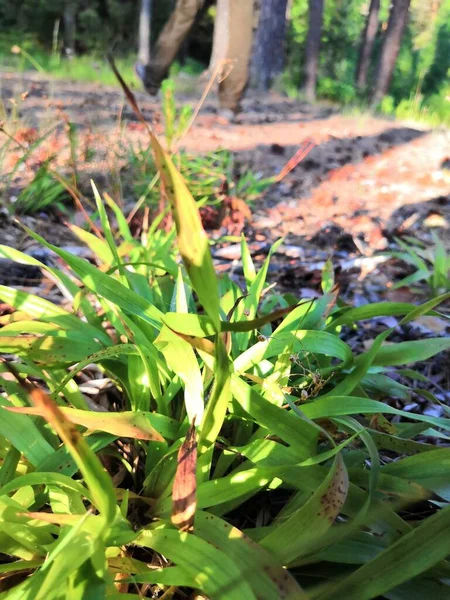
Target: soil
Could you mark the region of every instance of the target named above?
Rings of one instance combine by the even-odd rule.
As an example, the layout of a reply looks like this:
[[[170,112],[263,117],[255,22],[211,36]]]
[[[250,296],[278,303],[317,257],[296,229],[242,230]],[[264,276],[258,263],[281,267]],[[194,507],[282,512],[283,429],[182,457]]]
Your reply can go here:
[[[450,157],[450,132],[368,116],[339,114],[334,107],[326,105],[310,106],[272,93],[263,97],[250,95],[243,101],[243,110],[235,123],[225,124],[217,114],[217,103],[214,95],[206,101],[181,145],[188,151],[198,153],[224,148],[234,151],[238,171],[244,172],[249,169],[264,176],[277,175],[304,142],[312,141],[316,147],[278,184],[272,186],[254,206],[249,230],[268,239],[285,236],[287,243],[298,246],[311,239],[316,247],[329,248],[349,236],[364,255],[385,247],[392,234],[404,230],[429,229],[430,225],[438,225],[444,238],[449,238],[450,196],[450,173],[446,166]],[[87,159],[78,167],[80,180],[93,178],[101,188],[111,183],[108,179],[123,156],[118,157],[120,144],[146,144],[146,132],[126,103],[120,90],[103,86],[45,79],[37,75],[16,75],[9,73],[1,75],[1,96],[8,115],[5,120],[5,130],[14,126],[21,143],[31,144],[35,134],[57,127],[40,147],[36,160],[30,159],[16,174],[4,199],[7,207],[45,159],[51,156],[62,166],[69,161],[67,135],[68,122],[76,133],[78,146],[86,148]],[[161,131],[161,107],[158,101],[137,90],[136,96],[143,113]],[[12,230],[3,234],[6,243],[20,246],[23,235]],[[180,102],[195,105],[200,93],[194,87],[195,93],[181,96]],[[18,157],[12,152],[5,158],[5,168],[13,168]],[[15,126],[11,121],[15,110],[17,114]],[[28,94],[22,101],[20,94]]]
[[[411,233],[428,242],[432,229],[437,229],[446,246],[450,249],[450,131],[430,130],[424,126],[365,115],[343,114],[329,104],[308,105],[274,93],[263,96],[250,94],[244,99],[242,111],[234,123],[226,123],[217,112],[217,101],[213,90],[180,146],[193,154],[225,148],[234,152],[237,178],[250,170],[263,178],[277,176],[299,149],[312,141],[314,148],[278,183],[273,185],[253,203],[251,212],[237,204],[227,212],[229,218],[209,223],[212,237],[245,231],[256,259],[265,256],[271,243],[284,236],[285,245],[274,261],[273,269],[280,283],[288,289],[317,288],[322,263],[330,255],[343,273],[340,284],[351,287],[352,295],[367,294],[369,301],[394,278],[402,276],[394,266],[369,262],[373,253],[388,247],[394,236]],[[37,136],[49,131],[45,140],[16,171],[3,195],[4,206],[0,211],[0,242],[30,252],[38,249],[11,218],[8,210],[43,162],[51,157],[54,167],[64,173],[71,161],[68,128],[73,132],[82,159],[77,161],[78,186],[88,188],[92,177],[100,189],[117,190],[117,175],[127,160],[126,144],[148,146],[146,130],[125,102],[121,91],[117,88],[49,79],[37,74],[3,73],[1,77],[1,97],[6,112],[3,126],[7,131],[14,130],[15,139],[25,147],[31,147]],[[28,226],[61,247],[76,243],[57,211],[20,218]],[[160,100],[135,89],[136,97],[143,114],[159,133],[163,131]],[[205,83],[181,75],[177,82],[178,104],[196,106]],[[216,251],[217,266],[228,269],[231,261],[239,272],[234,246]],[[369,290],[358,290],[355,274],[348,262],[362,256],[366,261],[355,270],[360,282],[373,271]],[[12,149],[4,158],[4,180],[8,169],[13,171],[24,148]],[[207,212],[204,216],[206,226],[211,216]],[[75,214],[73,220],[83,219],[83,215]]]

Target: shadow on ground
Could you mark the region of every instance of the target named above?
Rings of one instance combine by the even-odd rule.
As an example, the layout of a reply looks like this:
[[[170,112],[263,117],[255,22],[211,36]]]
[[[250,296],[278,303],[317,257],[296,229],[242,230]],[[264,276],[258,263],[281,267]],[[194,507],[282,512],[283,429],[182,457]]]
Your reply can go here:
[[[429,232],[433,230],[437,232],[450,252],[450,194],[435,197],[428,200],[403,206],[393,212],[391,217],[385,228],[385,234],[390,240],[396,235],[401,235],[406,233],[423,237],[423,232],[428,233],[425,237],[429,237]]]
[[[275,190],[268,194],[270,205],[274,205],[285,196],[301,198],[310,192],[327,177],[330,172],[348,165],[356,165],[368,157],[382,155],[386,150],[409,143],[427,134],[427,131],[406,127],[392,127],[377,135],[342,138],[333,137],[328,141],[314,147],[306,157],[299,163],[288,177],[286,186],[281,185],[281,194]],[[270,171],[265,175],[276,175],[286,163],[288,159],[296,153],[298,146],[283,146],[276,144],[258,146],[253,149],[235,153],[238,163],[242,165],[242,170],[250,168],[256,172],[263,166],[269,167]]]

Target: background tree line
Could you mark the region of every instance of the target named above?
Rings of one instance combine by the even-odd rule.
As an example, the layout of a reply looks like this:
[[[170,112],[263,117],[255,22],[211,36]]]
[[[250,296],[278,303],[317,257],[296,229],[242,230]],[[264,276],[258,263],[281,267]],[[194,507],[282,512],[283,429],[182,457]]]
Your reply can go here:
[[[263,90],[274,84],[293,94],[302,89],[310,100],[317,96],[347,103],[360,98],[371,99],[378,104],[389,93],[385,102],[397,105],[406,99],[424,97],[448,110],[450,57],[450,0],[256,0],[254,45],[251,67],[251,83]],[[141,17],[141,33],[147,26],[142,20],[146,13],[151,25],[151,41],[154,42],[175,5],[176,0],[143,0],[142,4],[134,0],[21,0],[3,0],[0,4],[0,33],[27,37],[50,51],[55,39],[55,22],[58,26],[60,47],[68,54],[100,53],[111,46],[119,55],[138,51],[139,23]],[[220,2],[206,0],[190,35],[178,55],[179,62],[189,61],[201,70],[209,65],[213,46],[215,18],[220,18]]]

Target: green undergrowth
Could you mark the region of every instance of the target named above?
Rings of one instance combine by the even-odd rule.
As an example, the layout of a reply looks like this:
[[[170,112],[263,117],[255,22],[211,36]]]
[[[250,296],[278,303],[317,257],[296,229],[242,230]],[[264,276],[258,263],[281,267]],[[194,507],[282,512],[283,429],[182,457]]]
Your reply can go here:
[[[13,40],[17,38],[11,37],[0,43],[0,65],[3,71],[24,74],[36,72],[58,79],[86,82],[93,82],[104,85],[116,86],[117,82],[107,64],[103,54],[88,54],[69,58],[62,56],[58,48],[52,53],[43,50],[32,40],[22,39],[19,43]],[[139,87],[140,84],[134,70],[136,58],[133,54],[124,58],[119,58],[118,63],[123,71],[128,83],[134,87]]]
[[[223,201],[224,195],[231,194],[240,198],[250,205],[261,196],[266,189],[275,182],[273,178],[264,178],[250,170],[245,173],[237,173],[235,158],[231,151],[224,149],[202,155],[197,155],[183,151],[179,152],[174,159],[180,171],[183,175],[195,200],[202,206],[206,205],[219,207]],[[157,168],[152,158],[151,148],[130,148],[128,164],[122,175],[122,181],[131,187],[134,196],[138,199],[139,205],[157,206],[160,198],[160,188]]]
[[[45,48],[37,41],[33,35],[28,35],[15,31],[3,34],[0,43],[0,67],[3,71],[23,74],[37,72],[59,79],[93,83],[117,87],[118,83],[105,59],[105,51],[92,51],[82,54],[68,57],[63,54],[61,41],[58,27],[53,32],[53,46],[51,50]],[[141,83],[135,72],[136,54],[132,52],[117,58],[117,63],[127,82],[132,87],[141,88]],[[198,76],[204,71],[204,65],[189,57],[181,64],[175,60],[170,70],[170,77],[176,77],[182,73],[194,77]]]
[[[86,188],[86,175],[81,166],[91,165],[94,173],[96,160],[104,161],[96,146],[90,142],[89,133],[79,132],[74,124],[68,121],[64,126],[65,135],[54,140],[53,136],[58,124],[39,129],[29,128],[20,119],[21,108],[26,99],[19,96],[14,99],[13,109],[8,115],[5,108],[0,105],[0,112],[6,118],[0,129],[0,197],[13,214],[35,214],[56,209],[69,215],[74,193],[82,200],[92,196],[91,190]],[[177,102],[175,96],[175,81],[169,78],[162,85],[161,108],[164,129],[163,134],[165,144],[199,206],[209,205],[215,207],[222,203],[225,196],[234,196],[250,204],[275,182],[275,177],[263,177],[260,173],[247,169],[240,169],[232,152],[225,149],[195,155],[180,148],[183,138],[191,125],[194,117],[194,111],[191,105]],[[149,206],[153,211],[159,206],[161,195],[160,178],[150,144],[142,141],[128,142],[125,135],[121,134],[111,141],[114,157],[108,173],[115,186],[114,195],[122,205],[125,199],[135,201],[134,213]],[[22,171],[31,173],[31,181],[17,193],[12,203],[12,189],[17,186],[16,179]],[[55,151],[42,161],[39,156],[53,140]],[[124,120],[121,124],[123,131],[129,123]],[[10,162],[13,154],[16,161]],[[66,157],[62,162],[61,155]]]
[[[444,244],[436,232],[432,232],[432,244],[427,244],[419,239],[411,236],[405,236],[404,239],[396,239],[396,243],[400,248],[396,251],[389,252],[389,255],[407,264],[413,272],[393,284],[392,289],[396,289],[406,286],[413,288],[417,284],[423,285],[424,282],[433,296],[437,296],[450,290],[450,256]]]
[[[445,126],[446,127],[450,126],[450,86],[444,85],[440,91],[428,97],[419,94],[410,98],[401,100],[397,104],[391,96],[386,96],[382,101],[379,107],[380,112],[384,114],[391,115],[400,120],[410,120],[429,125],[433,127]]]
[[[62,52],[58,28],[54,32],[53,50],[46,49],[31,35],[27,35],[14,31],[9,34],[3,34],[0,43],[0,67],[3,71],[24,74],[38,72],[59,79],[86,82],[93,82],[104,85],[117,86],[117,81],[107,64],[104,51],[91,52],[70,57],[65,56]],[[135,72],[134,68],[137,58],[134,53],[130,53],[125,56],[118,57],[117,62],[129,85],[140,88],[141,84]],[[202,71],[202,67],[194,60],[188,59],[184,65],[175,62],[171,69],[171,77],[176,76],[180,73],[185,73],[192,76],[199,75]]]
[[[444,294],[420,306],[389,302],[353,307],[340,300],[330,264],[324,268],[321,295],[307,300],[280,293],[265,282],[271,256],[257,269],[242,238],[243,289],[226,275],[216,274],[196,203],[171,159],[152,136],[154,158],[170,202],[175,228],[165,233],[155,221],[139,240],[132,236],[123,212],[109,197],[94,190],[102,237],[73,226],[72,231],[94,252],[96,265],[58,248],[28,229],[27,233],[57,256],[51,267],[10,247],[0,246],[1,257],[40,267],[62,291],[64,306],[23,291],[0,285],[0,301],[15,310],[0,317],[1,386],[0,453],[0,599],[29,600],[160,598],[186,598],[193,589],[212,599],[368,600],[372,598],[404,599],[448,597],[450,532],[449,441],[450,418],[408,413],[401,408],[413,392],[392,377],[395,370],[450,348],[449,338],[389,343],[395,328],[385,329],[361,355],[339,338],[343,327],[362,327],[367,320],[383,316],[399,316],[401,326],[435,310],[450,294]],[[185,440],[190,424],[195,424],[196,443],[187,454]],[[423,390],[426,401],[439,404],[429,391]],[[414,380],[414,371],[405,368],[404,375]]]
[[[229,194],[234,195],[249,203],[259,198],[266,189],[275,182],[275,178],[265,178],[250,170],[243,173],[237,173],[233,152],[223,149],[200,155],[193,154],[183,150],[173,151],[173,160],[183,177],[192,195],[199,205],[220,206],[225,196]],[[161,195],[158,169],[153,153],[151,145],[145,144],[138,147],[130,144],[127,155],[127,165],[123,173],[123,182],[129,185],[138,199],[138,205],[157,205]],[[177,103],[175,96],[175,83],[173,79],[167,79],[162,86],[162,112],[164,120],[164,136],[166,147],[170,152],[179,145],[192,122],[194,114],[191,105]]]

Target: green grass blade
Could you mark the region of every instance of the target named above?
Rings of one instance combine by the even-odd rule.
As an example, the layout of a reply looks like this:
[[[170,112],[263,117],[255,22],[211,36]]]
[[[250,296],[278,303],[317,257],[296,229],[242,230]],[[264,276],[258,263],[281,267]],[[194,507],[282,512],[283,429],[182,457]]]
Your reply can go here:
[[[202,224],[198,208],[183,178],[174,165],[168,153],[164,151],[156,137],[152,134],[151,141],[156,161],[166,193],[172,208],[177,231],[178,246],[185,266],[193,286],[203,307],[215,324],[216,331],[220,330],[219,316],[220,308],[217,279],[212,260],[207,237]]]
[[[399,585],[410,580],[434,566],[449,554],[450,540],[450,507],[446,507],[427,519],[375,558],[339,583],[333,583],[332,588],[319,596],[319,600],[335,600],[340,597],[349,600],[369,600],[379,596]]]
[[[257,600],[255,595],[247,582],[242,579],[240,570],[234,559],[232,554],[226,554],[205,541],[193,535],[166,528],[151,530],[142,530],[134,542],[137,545],[151,548],[161,553],[176,563],[179,568],[195,579],[198,589],[202,590],[205,594],[217,600]]]
[[[244,234],[241,237],[241,250],[242,264],[245,278],[246,282],[247,290],[249,290],[256,277],[256,271],[246,240]]]
[[[0,434],[6,439],[22,454],[29,460],[31,464],[36,465],[43,461],[54,453],[54,448],[47,442],[30,417],[26,415],[20,415],[12,413],[4,409],[3,407],[12,406],[10,402],[0,396]]]
[[[230,361],[224,344],[220,335],[216,336],[214,370],[215,378],[209,401],[206,407],[202,424],[200,428],[198,446],[199,456],[200,474],[201,478],[206,479],[210,471],[211,464],[214,445],[222,427],[231,398],[230,380],[231,368]]]
[[[124,241],[129,242],[134,242],[134,239],[132,235],[127,221],[121,209],[111,197],[109,194],[105,193],[104,196],[105,201],[113,212],[116,218],[118,228],[121,235]]]
[[[417,307],[414,305],[409,303],[387,302],[380,302],[349,309],[339,316],[331,321],[328,329],[347,324],[352,324],[357,321],[361,321],[384,316],[402,316],[408,314]],[[435,311],[430,311],[430,314],[436,315]]]
[[[97,236],[82,228],[70,223],[69,227],[73,234],[91,250],[94,256],[99,258],[105,266],[111,266],[114,260],[114,255],[111,250],[105,242]]]
[[[194,421],[199,424],[203,418],[204,410],[203,385],[202,377],[198,361],[191,345],[167,327],[163,326],[155,342],[155,346],[163,355],[172,371],[180,377],[184,384],[185,392],[185,404],[188,417],[190,424]]]
[[[390,406],[382,402],[376,401],[370,399],[350,396],[326,396],[328,397],[319,398],[310,403],[302,405],[302,411],[306,417],[310,419],[329,418],[348,415],[369,414],[381,413],[398,415],[408,419],[422,421],[450,431],[450,419],[435,417],[403,411]]]
[[[258,364],[264,359],[269,359],[275,356],[279,356],[284,353],[301,356],[306,353],[322,354],[336,358],[338,358],[342,361],[341,368],[345,367],[351,364],[353,360],[353,356],[350,347],[334,335],[326,332],[306,330],[299,330],[294,332],[284,331],[276,333],[267,340],[258,342],[235,359],[234,365],[237,372],[244,372],[253,366]]]
[[[91,184],[94,194],[96,204],[102,226],[102,230],[111,254],[114,260],[114,264],[118,267],[119,273],[121,274],[123,283],[128,287],[127,283],[126,273],[121,260],[119,257],[116,244],[114,238],[104,204],[96,187],[94,182],[91,179]]]
[[[149,421],[142,412],[126,411],[118,413],[110,412],[82,410],[65,407],[58,408],[64,416],[71,422],[93,431],[102,431],[120,437],[150,441],[156,441],[160,442],[165,440],[154,430]],[[45,411],[36,407],[12,407],[8,410],[18,413],[45,416]]]
[[[28,486],[53,485],[76,492],[81,496],[91,501],[92,501],[92,496],[89,490],[79,482],[67,476],[60,473],[43,473],[35,472],[17,477],[6,485],[0,489],[0,495],[8,495],[17,490],[23,487]]]
[[[198,511],[196,515],[195,534],[208,542],[228,555],[233,557],[240,570],[242,578],[247,581],[257,598],[263,598],[267,600],[278,600],[282,598],[286,600],[308,600],[307,596],[296,582],[281,565],[276,563],[271,555],[245,535],[239,530],[218,517],[203,511]]]
[[[428,339],[403,342],[382,347],[378,351],[374,359],[372,364],[378,366],[394,366],[403,365],[426,360],[431,357],[441,352],[450,348],[450,338],[428,338]],[[358,357],[355,362],[359,363],[362,358]]]
[[[233,375],[231,379],[231,391],[238,402],[247,413],[261,425],[268,429],[272,435],[277,435],[285,442],[289,444],[298,452],[301,459],[306,459],[315,453],[315,446],[319,433],[319,429],[305,420],[291,412],[286,411],[271,403],[238,377]]]
[[[32,388],[29,393],[32,404],[41,411],[46,420],[50,423],[63,441],[81,472],[88,487],[91,491],[96,505],[104,520],[104,526],[106,530],[115,517],[116,513],[116,500],[112,481],[95,454],[73,424],[69,422],[57,405],[46,393],[39,389]]]
[[[136,293],[130,290],[86,261],[54,246],[45,241],[42,237],[25,227],[26,231],[35,239],[48,248],[52,250],[64,260],[74,271],[88,289],[112,302],[124,310],[139,317],[157,328],[160,328],[162,313],[153,305]]]
[[[346,500],[348,489],[348,476],[346,468],[341,457],[337,455],[333,465],[324,481],[304,506],[300,508],[278,526],[267,536],[260,541],[261,546],[274,555],[285,565],[320,548],[321,538],[333,524]]]
[[[70,363],[82,360],[86,355],[93,354],[99,351],[102,346],[94,341],[84,339],[78,334],[71,334],[71,332],[60,331],[57,335],[41,336],[43,335],[8,336],[6,331],[0,331],[0,352],[7,354],[13,354],[19,356],[24,356],[32,360],[49,365]]]

